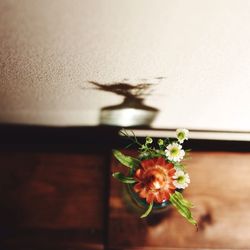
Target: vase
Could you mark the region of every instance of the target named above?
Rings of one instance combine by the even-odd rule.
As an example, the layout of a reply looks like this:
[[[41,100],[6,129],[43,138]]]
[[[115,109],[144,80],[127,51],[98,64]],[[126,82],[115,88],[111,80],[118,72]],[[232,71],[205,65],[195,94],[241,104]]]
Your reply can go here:
[[[149,205],[146,201],[146,200],[139,197],[137,193],[133,190],[133,185],[135,184],[126,184],[128,185],[124,185],[124,195],[125,201],[130,209],[137,213],[141,213],[141,214],[146,211]],[[150,214],[154,214],[161,213],[168,211],[170,208],[171,204],[169,201],[165,201],[161,203],[154,203],[152,210]]]

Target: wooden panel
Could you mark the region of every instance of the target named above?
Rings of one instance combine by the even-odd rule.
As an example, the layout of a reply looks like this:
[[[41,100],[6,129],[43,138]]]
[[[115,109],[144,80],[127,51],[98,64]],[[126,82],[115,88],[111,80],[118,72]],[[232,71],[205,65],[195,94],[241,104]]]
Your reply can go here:
[[[196,207],[193,211],[194,217],[197,218],[199,225],[198,233],[193,226],[189,224],[172,208],[167,212],[153,215],[145,219],[140,219],[136,213],[132,211],[130,206],[125,202],[124,197],[123,185],[119,183],[111,178],[110,212],[109,235],[109,249],[173,249],[177,248],[184,249],[188,248],[193,249],[250,249],[250,183],[249,179],[250,173],[250,153],[206,152],[193,152],[191,155],[192,159],[188,161],[188,168],[192,182],[190,186],[185,192],[185,197],[194,202]],[[113,171],[117,171],[120,168],[113,161]]]
[[[105,155],[86,154],[84,155],[76,154],[66,154],[26,153],[2,153],[0,156],[0,194],[1,198],[0,207],[0,241],[8,249],[103,249],[103,243],[104,223],[105,171],[106,160]]]

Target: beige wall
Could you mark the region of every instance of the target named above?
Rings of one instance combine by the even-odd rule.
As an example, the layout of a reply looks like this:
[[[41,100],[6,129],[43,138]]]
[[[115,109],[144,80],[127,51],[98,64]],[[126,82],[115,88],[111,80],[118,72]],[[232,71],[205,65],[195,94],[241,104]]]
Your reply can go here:
[[[250,77],[250,51],[249,47],[250,35],[250,2],[246,0],[237,1],[219,0],[191,0],[187,1],[165,0],[158,1],[148,0],[106,0],[72,0],[45,0],[41,1],[35,0],[1,0],[0,8],[0,122],[59,125],[97,125],[99,121],[99,111],[103,106],[114,105],[121,102],[123,98],[110,93],[93,90],[86,81],[91,80],[107,83],[128,78],[128,82],[135,84],[145,80],[156,85],[151,95],[147,98],[146,103],[157,108],[161,111],[152,126],[156,128],[166,128],[185,127],[193,129],[250,131],[249,81]],[[167,77],[160,81],[151,78],[160,76]]]

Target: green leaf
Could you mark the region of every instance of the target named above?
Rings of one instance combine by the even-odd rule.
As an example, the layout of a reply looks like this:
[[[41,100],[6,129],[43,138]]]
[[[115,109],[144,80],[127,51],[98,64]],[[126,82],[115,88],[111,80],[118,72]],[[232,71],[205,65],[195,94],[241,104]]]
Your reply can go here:
[[[122,164],[127,167],[132,168],[137,167],[139,165],[140,161],[138,159],[128,156],[124,155],[124,154],[117,150],[113,150],[113,154],[116,159]]]
[[[132,177],[125,176],[125,175],[119,172],[116,172],[112,174],[113,177],[123,183],[130,184],[132,184],[136,182],[136,180]]]
[[[189,201],[185,199],[184,198],[180,192],[176,191],[175,194],[175,195],[181,204],[189,208],[193,208],[194,207],[193,203],[192,203]]]
[[[170,201],[172,204],[182,216],[186,218],[190,223],[196,226],[197,226],[197,222],[196,221],[192,216],[192,214],[189,209],[191,207],[193,207],[193,204],[190,202],[184,199],[181,193],[176,191],[175,193],[170,196]]]
[[[153,206],[153,202],[151,202],[148,207],[148,208],[143,215],[140,216],[140,218],[144,218],[147,217],[152,210]]]

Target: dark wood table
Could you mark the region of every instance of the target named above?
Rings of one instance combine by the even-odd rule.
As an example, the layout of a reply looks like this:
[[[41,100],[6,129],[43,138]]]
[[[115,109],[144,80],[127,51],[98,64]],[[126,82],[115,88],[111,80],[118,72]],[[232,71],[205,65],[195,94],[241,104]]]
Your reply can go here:
[[[250,153],[214,152],[191,152],[191,158],[188,162],[188,168],[191,178],[191,185],[185,192],[185,197],[193,202],[196,206],[193,210],[194,217],[198,220],[199,228],[198,233],[193,225],[188,223],[172,208],[167,211],[160,214],[154,214],[145,219],[140,219],[139,217],[127,203],[122,184],[111,178],[110,208],[109,223],[109,249],[157,249],[161,250],[166,249],[250,249],[250,215],[249,211],[250,205]],[[119,165],[113,161],[113,171],[119,171]]]
[[[123,185],[111,178],[112,171],[118,171],[119,167],[113,158],[110,162],[111,154],[111,148],[108,133],[101,145],[95,147],[99,140],[93,141],[91,136],[85,140],[87,133],[79,137],[86,143],[82,151],[81,140],[77,146],[67,145],[40,145],[34,149],[32,145],[1,145],[0,155],[0,249],[7,250],[53,250],[76,250],[111,249],[145,250],[156,249],[160,250],[177,249],[250,249],[250,216],[249,212],[250,202],[250,149],[245,152],[232,152],[220,150],[198,151],[195,148],[188,163],[188,168],[192,182],[190,186],[185,192],[185,196],[197,205],[193,210],[194,216],[199,222],[199,231],[185,221],[174,209],[170,208],[166,213],[156,214],[144,219],[140,219],[137,213],[132,210],[124,200]],[[60,137],[61,132],[55,138],[56,142]],[[210,143],[209,147],[213,148],[215,144]],[[54,136],[52,131],[48,136]],[[73,139],[76,140],[78,132]],[[97,135],[102,137],[102,132]]]

